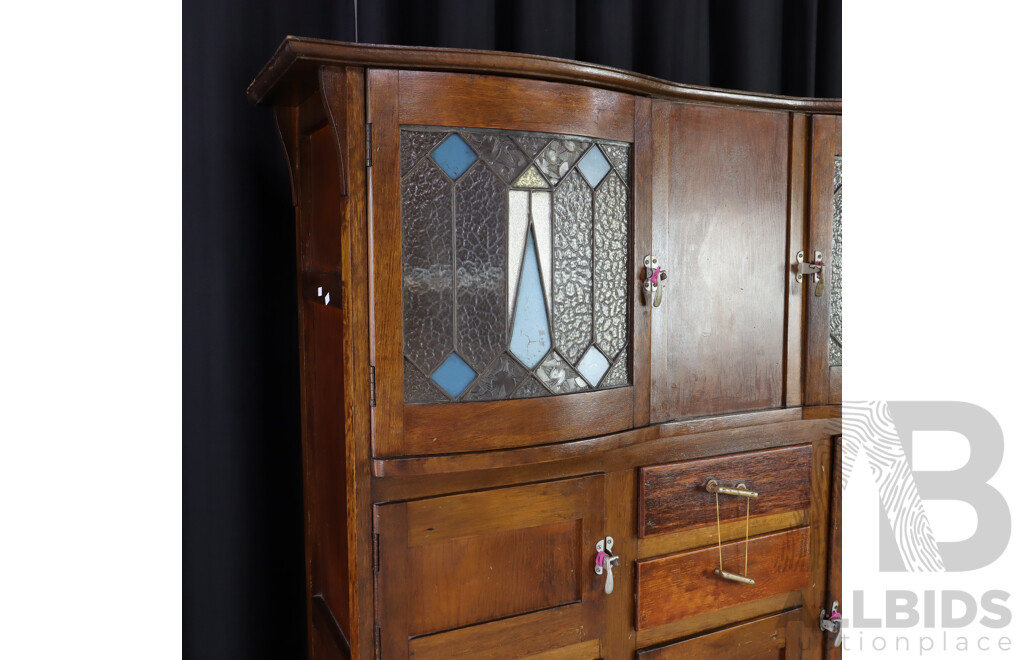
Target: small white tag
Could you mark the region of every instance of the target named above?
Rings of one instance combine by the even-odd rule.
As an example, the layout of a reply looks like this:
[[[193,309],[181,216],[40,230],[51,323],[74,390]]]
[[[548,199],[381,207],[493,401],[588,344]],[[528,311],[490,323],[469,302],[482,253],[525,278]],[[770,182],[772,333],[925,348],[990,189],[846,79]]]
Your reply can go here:
[[[317,297],[322,297],[323,295],[323,287],[318,287],[317,293]]]
[[[330,295],[331,294],[327,293],[324,301],[326,306],[327,305],[328,305],[330,301]]]

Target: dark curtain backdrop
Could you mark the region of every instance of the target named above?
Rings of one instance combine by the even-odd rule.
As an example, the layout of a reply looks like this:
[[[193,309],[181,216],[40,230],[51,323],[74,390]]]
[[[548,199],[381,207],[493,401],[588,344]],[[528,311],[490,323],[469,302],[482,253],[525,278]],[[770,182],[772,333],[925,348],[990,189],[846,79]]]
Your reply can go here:
[[[293,215],[284,160],[269,110],[248,106],[244,89],[286,34],[365,42],[507,50],[577,59],[629,69],[679,82],[802,96],[841,97],[840,0],[438,0],[415,2],[358,0],[358,36],[353,0],[291,0],[277,3],[245,0],[186,0],[184,7],[183,112],[183,428],[183,638],[185,658],[300,658],[305,652],[303,541]]]

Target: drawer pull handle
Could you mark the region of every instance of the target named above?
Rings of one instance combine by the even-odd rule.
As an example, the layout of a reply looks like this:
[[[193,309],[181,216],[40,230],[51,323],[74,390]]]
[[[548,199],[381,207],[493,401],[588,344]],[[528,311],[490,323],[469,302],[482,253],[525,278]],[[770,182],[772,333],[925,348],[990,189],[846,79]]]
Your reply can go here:
[[[720,485],[715,479],[711,479],[706,485],[706,489],[709,493],[718,494],[730,495],[751,498],[758,498],[758,492],[747,490],[744,484],[738,484],[737,487],[728,487]]]
[[[720,486],[716,480],[710,479],[706,486],[707,491],[715,495],[716,515],[716,522],[718,537],[719,567],[714,570],[715,574],[727,580],[749,585],[755,585],[755,580],[745,575],[748,569],[749,547],[749,535],[750,501],[758,496],[757,492],[748,490],[743,482],[732,488]],[[719,494],[737,495],[746,498],[746,526],[744,546],[744,574],[737,574],[725,571],[723,558],[719,500]]]
[[[755,581],[751,578],[744,576],[724,571],[720,568],[716,568],[714,572],[718,575],[725,579],[750,585],[754,585]]]

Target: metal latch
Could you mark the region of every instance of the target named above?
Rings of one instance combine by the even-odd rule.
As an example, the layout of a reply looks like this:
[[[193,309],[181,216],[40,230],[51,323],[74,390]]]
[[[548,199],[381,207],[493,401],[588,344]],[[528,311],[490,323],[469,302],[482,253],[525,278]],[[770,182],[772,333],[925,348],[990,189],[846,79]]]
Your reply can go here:
[[[647,255],[644,260],[643,288],[646,301],[656,307],[660,306],[664,287],[664,283],[667,279],[667,271],[661,268],[659,261],[654,255]]]
[[[814,253],[814,262],[808,263],[804,261],[805,253],[801,250],[796,254],[797,266],[796,281],[802,283],[804,274],[814,274],[813,280],[816,284],[821,279],[822,263],[822,254],[819,250]]]
[[[597,575],[601,575],[607,573],[605,584],[605,593],[609,595],[613,593],[614,587],[613,566],[619,566],[619,556],[610,554],[614,543],[613,537],[609,536],[596,543],[597,553],[594,570]]]
[[[838,601],[833,601],[831,613],[827,615],[824,609],[820,610],[819,621],[819,627],[821,631],[837,635],[833,647],[840,646],[842,639],[841,631],[842,625],[842,619]]]

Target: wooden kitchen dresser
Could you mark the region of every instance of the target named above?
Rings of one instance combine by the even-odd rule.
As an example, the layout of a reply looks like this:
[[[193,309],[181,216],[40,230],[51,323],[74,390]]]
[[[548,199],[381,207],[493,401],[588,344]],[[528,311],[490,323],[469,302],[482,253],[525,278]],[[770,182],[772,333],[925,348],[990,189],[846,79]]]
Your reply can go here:
[[[249,88],[249,99],[273,108],[288,161],[296,216],[309,649],[312,658],[525,659],[819,658],[831,652],[834,635],[819,630],[819,615],[840,598],[839,489],[833,477],[838,460],[841,380],[841,102],[691,87],[592,64],[505,53],[359,45],[288,37]]]

